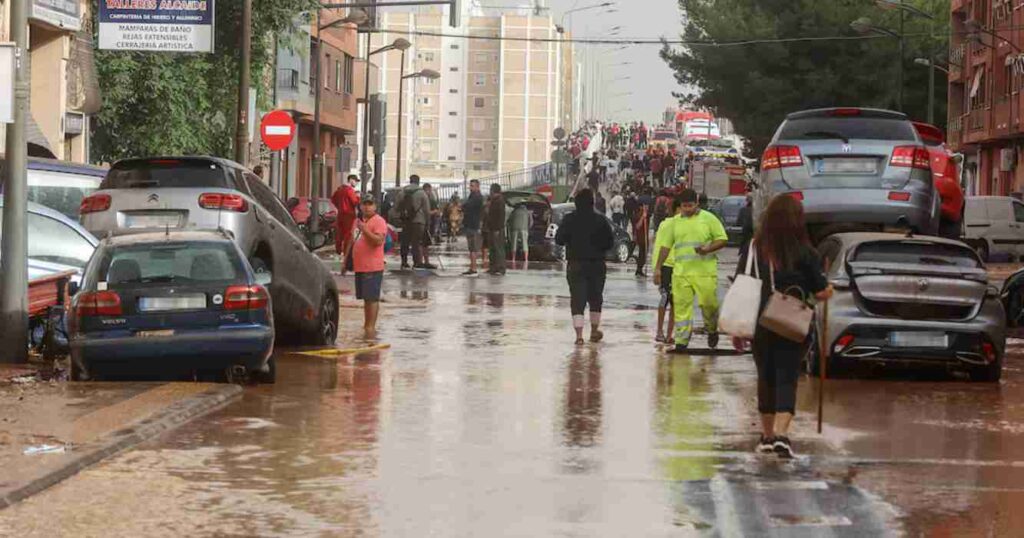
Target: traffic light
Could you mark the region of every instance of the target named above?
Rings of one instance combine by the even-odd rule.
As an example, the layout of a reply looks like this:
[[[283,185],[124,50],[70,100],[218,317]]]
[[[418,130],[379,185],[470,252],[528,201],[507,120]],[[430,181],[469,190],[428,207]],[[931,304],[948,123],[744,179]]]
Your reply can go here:
[[[374,147],[374,153],[384,153],[386,144],[386,119],[387,115],[386,108],[387,102],[381,94],[375,94],[370,101],[370,123],[369,144]]]
[[[460,26],[461,18],[461,0],[451,0],[449,8],[450,8],[449,17],[449,23],[452,28],[457,28]]]

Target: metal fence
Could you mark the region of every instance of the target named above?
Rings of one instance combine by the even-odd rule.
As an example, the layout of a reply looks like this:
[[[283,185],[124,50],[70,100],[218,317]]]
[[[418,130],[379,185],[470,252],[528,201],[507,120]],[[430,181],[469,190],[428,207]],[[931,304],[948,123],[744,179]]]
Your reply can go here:
[[[560,179],[565,176],[567,167],[548,162],[529,168],[507,172],[485,177],[477,178],[481,185],[482,192],[489,192],[490,185],[495,184],[500,185],[503,191],[518,190],[532,190],[539,186],[547,184],[558,184]],[[468,181],[458,183],[437,184],[436,190],[441,200],[449,200],[453,194],[457,194],[464,199],[468,194]]]

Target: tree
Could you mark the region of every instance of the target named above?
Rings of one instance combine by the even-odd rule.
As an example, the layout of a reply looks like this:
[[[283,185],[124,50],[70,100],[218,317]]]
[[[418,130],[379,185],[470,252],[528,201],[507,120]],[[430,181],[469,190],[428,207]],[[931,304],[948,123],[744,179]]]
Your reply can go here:
[[[870,17],[876,26],[896,30],[898,13],[880,10],[871,2],[856,0],[678,0],[683,16],[682,40],[699,43],[676,49],[664,47],[660,54],[675,72],[676,80],[688,90],[676,94],[681,103],[704,107],[732,120],[738,132],[750,140],[753,152],[761,152],[786,114],[801,109],[836,106],[865,106],[897,109],[897,39],[887,36],[873,36],[860,40],[849,24],[859,17]],[[927,68],[914,64],[914,57],[931,57],[938,51],[948,50],[948,5],[943,2],[907,1],[936,16],[934,37],[927,20],[909,15],[905,17],[904,109],[915,121],[927,118]],[[936,81],[937,123],[945,127],[946,79],[940,71]],[[739,41],[843,37],[847,38],[747,44],[720,45]]]
[[[231,158],[237,99],[241,1],[218,1],[215,12],[215,51],[211,54],[108,51],[97,51],[96,56],[103,106],[93,120],[92,161],[110,162],[121,158],[165,154],[208,154]],[[309,10],[314,0],[253,0],[252,79],[256,85],[258,102],[264,107],[269,104],[268,85],[273,83],[273,70],[274,36],[291,34],[295,17]],[[97,9],[94,0],[92,14],[95,29]]]

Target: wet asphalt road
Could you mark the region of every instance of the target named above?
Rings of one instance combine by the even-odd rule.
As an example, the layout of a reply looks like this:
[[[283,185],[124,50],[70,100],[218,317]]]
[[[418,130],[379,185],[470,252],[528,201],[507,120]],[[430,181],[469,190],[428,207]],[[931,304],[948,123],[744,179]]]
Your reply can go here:
[[[1024,528],[1024,393],[1021,389],[1024,342],[1013,341],[1001,385],[972,384],[941,372],[866,373],[867,378],[828,381],[824,436],[814,433],[818,383],[802,378],[794,438],[801,457],[791,463],[756,455],[755,372],[750,356],[677,356],[662,354],[653,343],[655,289],[623,267],[609,277],[603,344],[573,348],[564,275],[541,264],[500,278],[463,279],[448,258],[448,270],[437,276],[389,275],[386,285],[390,302],[381,321],[381,337],[393,348],[332,360],[281,349],[277,385],[247,388],[243,400],[95,467],[0,514],[0,536],[257,536],[676,536],[681,535],[778,536],[1009,536]],[[359,309],[345,309],[340,347],[351,347],[361,321]]]

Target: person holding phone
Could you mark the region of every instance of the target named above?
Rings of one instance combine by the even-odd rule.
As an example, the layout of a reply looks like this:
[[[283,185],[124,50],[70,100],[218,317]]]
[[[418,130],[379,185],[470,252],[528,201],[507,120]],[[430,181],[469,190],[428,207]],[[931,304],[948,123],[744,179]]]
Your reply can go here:
[[[388,227],[386,222],[377,212],[376,201],[372,194],[364,194],[360,204],[362,215],[356,222],[357,237],[352,249],[353,269],[355,276],[355,288],[356,298],[364,301],[364,332],[366,340],[375,340],[377,335],[376,328],[382,287],[385,262],[384,250]]]

